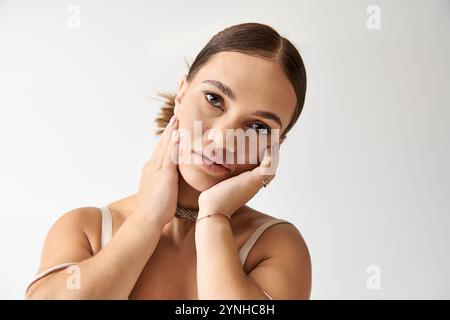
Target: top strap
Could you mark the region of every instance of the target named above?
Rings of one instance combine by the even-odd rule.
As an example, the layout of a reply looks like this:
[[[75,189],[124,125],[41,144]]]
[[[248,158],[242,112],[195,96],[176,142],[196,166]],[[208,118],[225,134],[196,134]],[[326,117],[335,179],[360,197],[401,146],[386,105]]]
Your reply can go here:
[[[284,223],[290,223],[289,221],[278,219],[272,219],[263,224],[257,228],[244,244],[239,251],[239,255],[242,265],[243,266],[250,251],[255,243],[265,230],[274,225]]]
[[[101,248],[104,248],[109,241],[112,237],[112,216],[111,212],[107,206],[105,206],[101,208],[102,223],[101,238]]]
[[[56,271],[58,271],[66,268],[70,266],[78,264],[75,262],[66,262],[68,263],[64,263],[56,265],[41,272],[36,275],[29,281],[25,291],[25,295],[27,293],[32,284],[44,277]]]

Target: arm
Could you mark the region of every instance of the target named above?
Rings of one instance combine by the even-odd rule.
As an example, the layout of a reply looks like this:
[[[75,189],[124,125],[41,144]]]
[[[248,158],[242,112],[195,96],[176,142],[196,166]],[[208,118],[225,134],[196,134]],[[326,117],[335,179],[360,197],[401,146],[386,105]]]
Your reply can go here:
[[[56,222],[47,235],[44,245],[41,262],[41,271],[56,264],[72,261],[78,262],[80,272],[81,284],[81,289],[69,289],[66,284],[69,274],[62,270],[50,274],[31,285],[26,294],[26,299],[127,299],[148,259],[152,254],[159,240],[162,228],[162,224],[151,216],[137,212],[133,214],[126,220],[106,246],[95,257],[91,254],[89,241],[83,229],[83,213],[81,208],[67,213]]]
[[[279,299],[305,299],[309,298],[311,275],[310,257],[305,244],[298,230],[293,226],[288,229],[284,225],[274,225],[265,235],[265,239],[276,230],[284,231],[274,236],[270,236],[270,242],[261,243],[265,256],[261,258],[261,262],[247,276],[242,267],[233,239],[231,227],[226,218],[219,215],[213,215],[212,218],[199,220],[196,227],[195,238],[197,253],[197,279],[198,295],[200,299],[268,299],[262,290],[266,292],[272,297]],[[199,219],[209,213],[221,213],[230,218],[236,210],[249,201],[260,189],[274,178],[279,158],[279,143],[275,142],[266,149],[260,165],[218,183],[201,193],[199,197]]]
[[[294,225],[290,224],[280,224],[272,227],[262,234],[261,238],[257,242],[266,249],[265,254],[268,257],[262,261],[249,273],[249,277],[257,283],[275,298],[280,299],[305,300],[310,298],[311,290],[311,283],[312,271],[310,254],[306,244],[300,233]]]
[[[177,130],[178,124],[176,117],[172,117],[161,136],[150,160],[143,166],[139,190],[136,199],[136,211],[126,219],[114,236],[98,254],[92,256],[89,241],[83,227],[83,218],[80,212],[71,212],[63,216],[53,227],[50,231],[45,242],[42,257],[41,270],[66,262],[78,262],[82,288],[73,290],[66,286],[67,274],[61,271],[52,273],[37,281],[31,286],[26,294],[26,298],[47,299],[53,298],[60,299],[127,299],[148,260],[153,253],[159,241],[163,226],[172,219],[175,213],[178,194],[178,179],[177,162],[173,160],[178,158],[178,151],[179,135]]]
[[[242,267],[234,241],[232,231],[228,220],[221,216],[216,215],[209,218],[203,219],[197,223],[195,234],[195,239],[197,254],[197,278],[198,298],[201,300],[211,300],[234,299],[240,300],[249,299],[265,299],[267,298],[261,290],[245,273]],[[199,217],[203,216],[200,210]]]
[[[279,299],[308,299],[310,294],[311,274],[310,257],[306,246],[300,234],[294,226],[287,224],[274,225],[262,235],[258,242],[266,248],[267,258],[262,261],[246,276],[241,264],[233,238],[232,231],[228,221],[219,215],[200,220],[196,227],[197,269],[198,299],[269,299],[262,291],[262,288],[273,297]],[[199,217],[203,216],[199,211]]]

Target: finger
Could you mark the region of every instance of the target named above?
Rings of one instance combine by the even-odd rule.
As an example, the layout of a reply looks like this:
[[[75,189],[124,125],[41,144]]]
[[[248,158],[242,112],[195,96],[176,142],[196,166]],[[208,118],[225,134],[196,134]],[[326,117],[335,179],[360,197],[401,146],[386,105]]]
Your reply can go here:
[[[163,161],[162,168],[171,169],[176,169],[176,168],[178,164],[178,155],[179,143],[180,139],[179,132],[178,130],[173,130],[172,133],[165,156]]]
[[[276,142],[274,144],[270,146],[266,149],[262,160],[259,167],[256,168],[260,171],[261,176],[262,175],[270,176],[275,175],[278,166],[279,160],[279,144],[280,143]]]
[[[178,119],[174,116],[173,116],[164,130],[153,153],[152,158],[153,162],[155,163],[156,167],[160,168],[162,164],[172,132],[176,129],[178,128]]]
[[[277,141],[273,146],[269,147],[265,150],[263,158],[259,166],[256,167],[252,170],[244,172],[237,176],[228,179],[236,179],[238,184],[242,190],[245,190],[245,194],[253,196],[258,193],[263,186],[264,188],[264,182],[267,184],[271,182],[275,177],[276,169],[278,165],[279,160],[279,145]]]
[[[253,183],[258,190],[263,187],[267,186],[275,177],[276,172],[279,160],[279,143],[275,143],[271,146],[270,146],[265,150],[263,158],[259,166],[252,170],[253,176]]]
[[[264,180],[268,184],[276,175],[268,175],[262,174],[260,167],[256,167],[256,168],[250,171],[244,172],[238,176],[242,181],[240,184],[242,190],[245,190],[245,194],[252,197],[258,193],[264,186]]]

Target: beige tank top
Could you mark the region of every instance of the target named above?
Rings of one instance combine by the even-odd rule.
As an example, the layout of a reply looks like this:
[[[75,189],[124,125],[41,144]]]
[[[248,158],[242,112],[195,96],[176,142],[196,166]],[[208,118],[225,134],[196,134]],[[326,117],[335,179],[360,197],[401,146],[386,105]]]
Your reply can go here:
[[[247,257],[253,246],[265,230],[274,225],[282,223],[291,223],[287,221],[280,219],[272,219],[258,227],[242,246],[239,251],[239,255],[242,266],[244,266]],[[101,233],[101,248],[105,247],[112,237],[112,216],[111,212],[107,206],[100,207],[102,220]],[[35,276],[33,278],[29,283],[26,289],[28,292],[28,288],[36,281],[40,279],[53,272],[64,269],[72,265],[78,264],[76,262],[69,262],[60,264],[43,271]],[[262,290],[269,299],[273,299],[268,293]]]

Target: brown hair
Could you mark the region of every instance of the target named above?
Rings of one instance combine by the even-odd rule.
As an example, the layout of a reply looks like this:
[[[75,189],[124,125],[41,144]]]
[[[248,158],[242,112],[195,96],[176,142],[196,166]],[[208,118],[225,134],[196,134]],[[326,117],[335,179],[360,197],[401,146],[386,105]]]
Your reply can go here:
[[[226,28],[213,36],[197,56],[191,66],[188,65],[187,81],[189,82],[196,74],[200,69],[214,54],[225,51],[233,51],[264,58],[272,59],[279,62],[294,89],[297,99],[296,109],[290,123],[281,134],[281,138],[285,137],[287,133],[294,125],[297,121],[303,108],[305,98],[307,81],[306,80],[306,73],[303,61],[298,51],[292,43],[281,35],[271,27],[263,24],[255,23],[243,23]],[[157,136],[162,133],[173,113],[176,94],[165,92],[158,92],[157,95],[163,98],[164,103],[155,121],[158,128],[156,132]]]

